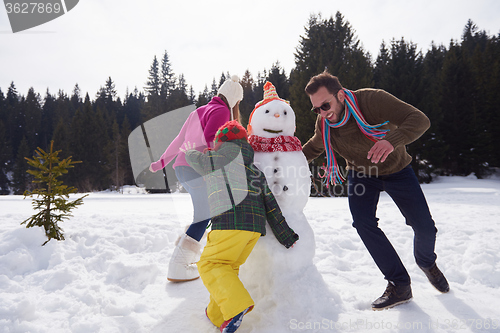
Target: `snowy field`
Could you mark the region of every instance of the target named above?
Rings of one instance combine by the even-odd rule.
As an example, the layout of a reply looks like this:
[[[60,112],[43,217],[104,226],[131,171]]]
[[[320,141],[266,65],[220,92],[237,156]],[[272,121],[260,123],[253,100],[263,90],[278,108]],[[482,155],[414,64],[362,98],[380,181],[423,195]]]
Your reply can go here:
[[[20,223],[33,214],[30,198],[23,200],[23,196],[0,196],[0,333],[13,332],[117,332],[214,333],[218,331],[205,317],[204,310],[208,302],[208,293],[200,280],[179,284],[169,283],[166,279],[168,264],[177,237],[183,230],[193,211],[188,194],[148,195],[133,187],[125,189],[124,193],[92,193],[74,212],[74,217],[63,224],[66,240],[59,242],[53,240],[44,247],[40,246],[46,239],[40,228],[25,229]],[[269,328],[278,332],[500,332],[500,179],[479,180],[472,177],[444,177],[423,187],[439,232],[436,247],[439,265],[450,283],[451,291],[447,294],[439,294],[428,282],[413,260],[412,232],[389,197],[383,193],[378,210],[379,223],[399,253],[412,278],[413,301],[389,310],[373,312],[370,303],[384,292],[386,283],[352,227],[346,198],[310,198],[304,212],[315,232],[317,246],[314,262],[339,306],[328,309],[329,316],[306,321],[300,318],[289,318],[288,326]],[[244,318],[239,333],[259,332],[252,330],[252,318],[259,315],[257,308]],[[296,302],[315,302],[306,295],[297,294]]]

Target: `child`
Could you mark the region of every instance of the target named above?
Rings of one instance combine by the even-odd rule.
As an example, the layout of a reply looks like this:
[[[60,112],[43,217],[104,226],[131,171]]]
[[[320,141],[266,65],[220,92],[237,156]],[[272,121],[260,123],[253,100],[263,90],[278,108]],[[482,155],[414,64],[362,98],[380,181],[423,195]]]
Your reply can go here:
[[[247,140],[247,132],[237,121],[228,121],[215,134],[214,149],[203,153],[190,149],[186,153],[186,160],[197,172],[204,176],[207,185],[210,209],[212,214],[212,231],[208,234],[206,246],[197,265],[202,280],[210,294],[210,302],[206,310],[207,317],[224,333],[233,332],[237,330],[244,315],[253,309],[254,302],[238,277],[239,268],[246,260],[261,235],[266,235],[266,218],[274,234],[280,243],[289,248],[300,238],[287,224],[262,172],[253,163],[253,150]]]
[[[173,167],[177,178],[184,188],[190,194],[194,210],[193,220],[187,231],[179,237],[169,263],[167,279],[173,282],[183,282],[199,278],[198,270],[195,264],[198,255],[202,248],[200,241],[205,232],[210,220],[210,215],[205,184],[201,176],[194,171],[186,162],[182,147],[186,142],[198,143],[198,150],[202,150],[202,146],[212,143],[216,132],[227,120],[239,118],[239,103],[243,98],[243,89],[237,76],[233,76],[222,84],[217,93],[208,104],[200,107],[191,113],[182,127],[180,132],[167,148],[159,160],[150,164],[150,172],[156,172],[161,170],[174,159]]]

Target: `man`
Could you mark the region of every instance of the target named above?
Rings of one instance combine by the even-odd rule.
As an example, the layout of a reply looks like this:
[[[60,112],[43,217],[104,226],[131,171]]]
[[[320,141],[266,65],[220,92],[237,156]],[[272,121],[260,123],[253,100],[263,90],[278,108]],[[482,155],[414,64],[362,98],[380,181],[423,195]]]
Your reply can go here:
[[[303,151],[309,162],[326,151],[327,157],[328,181],[343,182],[343,176],[336,164],[333,149],[346,159],[348,170],[348,197],[350,210],[353,218],[353,224],[370,254],[388,282],[387,287],[383,295],[372,303],[372,310],[380,310],[392,307],[409,301],[412,297],[410,277],[394,248],[378,225],[376,213],[380,192],[385,191],[390,195],[406,219],[406,223],[414,229],[414,255],[417,263],[434,287],[443,293],[449,292],[449,286],[444,276],[436,265],[435,243],[437,231],[419,183],[410,165],[412,158],[406,151],[406,146],[417,139],[431,126],[428,118],[419,110],[382,90],[366,89],[351,91],[343,88],[337,78],[326,71],[310,79],[305,89],[313,106],[312,111],[318,114],[314,135],[303,147]]]

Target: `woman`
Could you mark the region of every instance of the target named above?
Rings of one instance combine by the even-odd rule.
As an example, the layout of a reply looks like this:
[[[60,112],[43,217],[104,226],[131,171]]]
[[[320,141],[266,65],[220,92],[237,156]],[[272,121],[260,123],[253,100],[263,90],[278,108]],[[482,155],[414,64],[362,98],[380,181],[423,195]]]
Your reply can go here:
[[[181,184],[190,194],[194,210],[193,222],[186,231],[176,242],[176,247],[170,260],[167,280],[174,282],[182,282],[197,279],[199,275],[196,265],[196,259],[201,249],[200,241],[203,236],[209,222],[210,218],[207,196],[206,186],[202,176],[192,169],[186,161],[183,150],[184,144],[188,142],[195,145],[197,150],[202,151],[206,147],[213,144],[215,134],[220,127],[228,121],[239,118],[239,103],[243,98],[243,89],[239,82],[238,76],[234,75],[223,83],[219,89],[217,95],[213,97],[209,103],[193,111],[184,124],[179,134],[172,142],[158,161],[151,163],[150,172],[156,172],[162,169],[176,157],[173,167],[176,175]]]

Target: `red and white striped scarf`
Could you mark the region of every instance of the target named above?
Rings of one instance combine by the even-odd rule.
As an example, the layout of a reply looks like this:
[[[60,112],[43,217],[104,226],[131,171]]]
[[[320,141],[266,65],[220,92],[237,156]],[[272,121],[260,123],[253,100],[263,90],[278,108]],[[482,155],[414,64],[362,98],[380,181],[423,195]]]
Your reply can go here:
[[[266,138],[254,135],[249,136],[249,142],[253,149],[257,152],[275,152],[280,151],[284,152],[295,151],[301,151],[302,149],[301,142],[297,137],[293,136],[280,136],[272,138]]]

